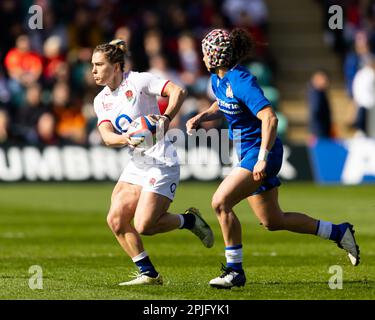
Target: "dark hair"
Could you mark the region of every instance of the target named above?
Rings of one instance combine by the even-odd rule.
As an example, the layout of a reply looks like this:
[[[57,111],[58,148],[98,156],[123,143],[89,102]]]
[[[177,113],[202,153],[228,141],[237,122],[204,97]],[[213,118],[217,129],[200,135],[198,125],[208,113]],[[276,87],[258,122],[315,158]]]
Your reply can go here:
[[[254,48],[255,48],[255,41],[251,35],[250,34],[250,33],[243,29],[239,28],[236,28],[232,30],[230,34],[231,38],[231,45],[233,49],[233,54],[232,63],[234,64],[243,62],[245,60],[251,56]]]
[[[94,50],[94,52],[102,52],[111,64],[119,63],[120,65],[121,70],[124,71],[125,67],[125,57],[129,56],[128,48],[127,47],[125,41],[119,39],[115,39],[108,43],[98,45]]]

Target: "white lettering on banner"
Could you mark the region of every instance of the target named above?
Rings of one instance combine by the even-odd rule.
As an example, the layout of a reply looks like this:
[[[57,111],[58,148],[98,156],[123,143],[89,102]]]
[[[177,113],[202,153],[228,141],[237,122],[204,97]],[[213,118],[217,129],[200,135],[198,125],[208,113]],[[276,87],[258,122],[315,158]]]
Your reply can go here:
[[[358,184],[362,182],[364,176],[375,176],[375,140],[366,138],[356,138],[347,141],[346,144],[348,151],[348,153],[342,173],[341,180],[344,184]]]
[[[68,180],[75,181],[86,180],[91,177],[91,173],[89,159],[88,154],[86,149],[78,146],[70,146],[64,148],[62,154],[63,161],[63,165],[65,170],[65,175]]]
[[[25,178],[30,181],[34,181],[39,179],[44,181],[53,180],[63,180],[63,173],[61,163],[61,155],[60,151],[58,147],[46,147],[42,152],[38,149],[34,147],[25,147],[23,150],[23,157],[22,157],[24,165],[23,164]]]
[[[189,167],[194,178],[204,181],[212,180],[218,178],[221,174],[222,167],[220,163],[219,155],[216,151],[206,147],[200,147],[194,148],[189,150],[188,154],[189,160],[193,161],[189,163]]]
[[[67,146],[63,147],[51,146],[41,150],[32,146],[25,147],[11,147],[5,150],[0,147],[0,181],[19,181],[23,179],[30,181],[59,181],[63,180],[70,181],[82,181],[93,179],[98,181],[109,180],[116,181],[129,161],[131,156],[126,147],[119,150],[98,146],[88,148],[77,146]],[[237,153],[233,149],[223,151],[223,147],[219,150],[205,146],[203,140],[207,141],[207,137],[202,137],[198,146],[191,145],[191,149],[187,150],[181,146],[176,146],[176,151],[181,164],[180,177],[181,181],[193,178],[203,181],[207,181],[226,177],[238,163]],[[284,175],[287,180],[292,174]],[[213,135],[213,141],[218,137]],[[225,164],[222,159],[225,156]]]
[[[23,179],[23,170],[21,156],[21,152],[19,148],[15,147],[12,147],[7,150],[7,156],[4,150],[0,149],[0,180],[12,182],[10,181],[17,181]]]
[[[181,147],[176,147],[176,150],[178,158],[180,162],[180,180],[183,181],[189,179],[191,176],[189,165],[187,165],[187,152],[185,148]]]
[[[284,149],[282,166],[280,172],[279,171],[279,176],[284,179],[289,180],[295,179],[297,176],[297,172],[296,170],[288,160],[289,157],[291,153],[291,151],[289,147],[284,145],[283,148]]]
[[[222,169],[221,178],[223,179],[227,177],[238,164],[239,162],[238,155],[237,157],[236,151],[235,153],[233,149],[230,155],[229,154],[231,161],[231,165],[229,166],[223,166]]]
[[[100,147],[92,147],[89,153],[89,157],[92,169],[92,175],[95,180],[104,180],[108,178],[112,180],[117,180],[121,173],[120,168],[118,161],[119,157],[116,150]]]
[[[211,129],[207,131],[203,129],[198,129],[193,136],[189,137],[188,142],[188,150],[189,150],[187,158],[187,164],[193,165],[196,164],[202,164],[204,165],[211,164],[210,162],[206,162],[212,160],[211,158],[209,159],[206,151],[209,149],[206,147],[208,144],[208,138],[210,138],[211,145],[218,146],[219,144],[219,132],[215,129]],[[197,144],[199,147],[203,145],[202,154],[199,155],[189,152],[194,149]],[[221,162],[219,158],[217,161]],[[181,159],[179,159],[179,160],[181,164]],[[216,160],[216,158],[212,159]]]

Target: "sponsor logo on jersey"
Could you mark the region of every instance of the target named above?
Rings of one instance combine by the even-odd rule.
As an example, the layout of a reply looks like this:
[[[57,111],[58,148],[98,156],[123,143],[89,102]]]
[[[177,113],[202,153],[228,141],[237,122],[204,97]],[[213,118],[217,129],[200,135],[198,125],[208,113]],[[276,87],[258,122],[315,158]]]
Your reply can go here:
[[[226,96],[226,97],[231,98],[233,98],[233,92],[231,87],[229,83],[227,83]]]
[[[170,190],[172,194],[173,193],[174,195],[176,188],[176,183],[172,183],[170,186]]]
[[[227,114],[235,115],[243,112],[239,105],[235,103],[229,103],[220,99],[217,99],[218,104],[221,111]]]
[[[113,107],[113,103],[104,103],[103,101],[103,109],[107,111],[111,110]]]

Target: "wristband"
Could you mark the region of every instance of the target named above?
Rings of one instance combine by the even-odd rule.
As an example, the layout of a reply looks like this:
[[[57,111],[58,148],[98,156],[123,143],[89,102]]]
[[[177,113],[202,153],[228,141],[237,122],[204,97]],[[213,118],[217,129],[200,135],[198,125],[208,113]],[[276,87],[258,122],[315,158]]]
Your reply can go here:
[[[269,152],[267,149],[261,148],[258,155],[258,160],[265,161],[267,161],[268,156]]]
[[[163,116],[165,116],[171,123],[172,119],[171,116],[170,116],[167,114],[163,114]]]

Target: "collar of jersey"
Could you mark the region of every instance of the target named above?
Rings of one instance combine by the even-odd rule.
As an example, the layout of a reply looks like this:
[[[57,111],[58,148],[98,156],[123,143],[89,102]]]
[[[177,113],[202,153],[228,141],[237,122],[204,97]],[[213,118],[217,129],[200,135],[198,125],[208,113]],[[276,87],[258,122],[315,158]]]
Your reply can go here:
[[[220,82],[226,78],[228,74],[236,68],[237,68],[238,64],[236,64],[231,68],[229,69],[223,77],[224,78],[220,78],[218,75],[217,73],[216,75]]]
[[[116,89],[112,91],[108,86],[104,87],[106,88],[106,95],[114,94],[120,87],[124,85],[124,82],[128,79],[130,72],[129,70],[128,72],[124,72],[123,74],[123,78],[120,84]]]

